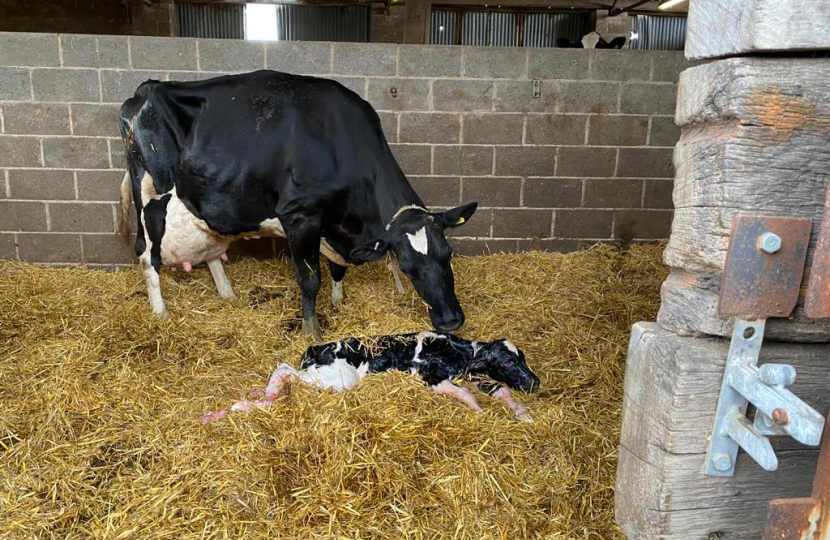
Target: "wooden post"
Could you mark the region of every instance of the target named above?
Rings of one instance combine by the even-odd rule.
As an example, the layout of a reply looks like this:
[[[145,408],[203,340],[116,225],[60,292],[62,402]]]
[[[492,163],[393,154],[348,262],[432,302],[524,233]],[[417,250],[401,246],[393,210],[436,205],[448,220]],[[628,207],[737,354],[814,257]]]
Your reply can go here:
[[[432,2],[431,0],[407,0],[405,6],[405,10],[404,43],[413,44],[428,44],[430,41],[430,29]]]
[[[761,539],[769,499],[808,496],[819,449],[806,448],[788,437],[771,438],[779,463],[778,471],[767,472],[741,451],[733,477],[705,476],[706,454],[726,363],[733,320],[718,316],[717,308],[732,220],[738,214],[809,218],[814,223],[801,292],[806,286],[830,176],[830,62],[816,57],[830,47],[830,3],[825,0],[693,0],[690,8],[686,48],[687,59],[716,59],[684,71],[680,77],[675,118],[682,135],[675,149],[674,222],[664,259],[672,272],[661,289],[662,302],[656,323],[638,323],[632,331],[627,360],[616,489],[616,520],[630,540],[751,540]],[[800,301],[791,319],[768,319],[760,361],[794,365],[798,376],[791,390],[810,406],[824,412],[830,404],[830,320],[808,319]]]

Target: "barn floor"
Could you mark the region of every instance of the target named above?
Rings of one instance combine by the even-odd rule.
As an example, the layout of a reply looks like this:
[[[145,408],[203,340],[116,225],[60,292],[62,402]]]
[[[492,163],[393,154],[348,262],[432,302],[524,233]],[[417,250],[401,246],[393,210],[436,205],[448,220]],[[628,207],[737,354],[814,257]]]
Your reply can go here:
[[[468,319],[462,335],[479,339],[510,338],[526,351],[530,365],[543,380],[540,393],[519,396],[535,420],[533,425],[516,422],[501,403],[481,395],[484,414],[476,415],[403,373],[372,376],[349,393],[333,394],[295,385],[275,407],[204,426],[196,422],[200,414],[229,405],[264,383],[278,362],[296,363],[309,342],[300,332],[300,296],[288,261],[241,261],[226,268],[239,300],[219,301],[206,267],[189,274],[163,272],[162,281],[171,319],[151,318],[140,271],[109,273],[80,269],[53,269],[0,261],[0,538],[87,538],[452,539],[622,539],[613,521],[613,490],[627,337],[631,323],[655,318],[664,271],[659,246],[636,246],[623,253],[603,246],[569,255],[537,253],[469,258],[455,261],[457,290]],[[346,304],[337,313],[328,305],[329,286],[323,286],[319,311],[326,338],[426,330],[427,311],[410,287],[399,296],[384,264],[351,269],[345,280]]]

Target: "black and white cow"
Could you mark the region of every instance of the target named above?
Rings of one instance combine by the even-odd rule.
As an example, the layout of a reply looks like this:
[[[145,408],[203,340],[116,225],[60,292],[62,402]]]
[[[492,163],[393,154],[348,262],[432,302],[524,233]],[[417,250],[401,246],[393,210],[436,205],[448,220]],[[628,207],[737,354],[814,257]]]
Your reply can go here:
[[[613,49],[622,49],[626,42],[626,37],[620,37],[614,38],[609,42],[605,41],[597,32],[590,32],[584,36],[579,42],[573,42],[565,38],[558,38],[556,43],[559,48]]]
[[[279,395],[283,387],[293,379],[327,390],[341,391],[350,389],[369,374],[393,370],[406,371],[418,376],[436,392],[453,397],[477,412],[482,411],[473,394],[465,388],[455,385],[452,381],[458,378],[466,378],[481,390],[506,403],[519,420],[532,422],[526,408],[514,400],[510,389],[533,392],[539,388],[540,380],[527,365],[524,353],[508,340],[485,342],[469,341],[447,333],[422,332],[415,334],[408,334],[370,338],[364,343],[355,338],[309,347],[303,355],[299,369],[283,363],[272,374],[264,391],[254,391],[252,399],[238,402],[231,407],[230,412],[248,412],[257,408],[268,408]],[[207,423],[226,417],[227,411],[221,410],[202,416],[201,423]]]
[[[159,282],[160,264],[189,268],[206,261],[221,297],[235,296],[221,265],[228,247],[234,239],[267,236],[287,237],[303,301],[303,327],[306,333],[321,341],[315,309],[320,280],[320,252],[329,259],[333,285],[332,302],[337,305],[343,298],[342,282],[347,266],[378,260],[389,252],[429,307],[430,320],[437,330],[451,332],[462,326],[465,317],[455,294],[450,249],[443,230],[465,223],[476,210],[476,202],[435,214],[428,211],[401,171],[382,132],[378,115],[365,100],[335,81],[265,70],[195,82],[144,82],[121,108],[121,127],[129,169],[121,188],[121,230],[129,234],[126,218],[130,201],[134,199],[139,220],[135,248],[145,279],[151,306],[155,314],[166,315]]]

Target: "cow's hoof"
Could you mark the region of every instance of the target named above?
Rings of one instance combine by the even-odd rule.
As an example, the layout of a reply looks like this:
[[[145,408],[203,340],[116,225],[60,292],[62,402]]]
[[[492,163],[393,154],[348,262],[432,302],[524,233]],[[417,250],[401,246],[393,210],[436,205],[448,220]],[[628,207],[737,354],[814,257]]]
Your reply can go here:
[[[154,315],[161,318],[165,319],[169,318],[169,312],[165,309],[164,309],[160,311],[154,311]]]
[[[315,316],[313,319],[309,320],[304,319],[302,327],[304,333],[310,337],[316,342],[322,342],[322,336],[321,331],[318,320]]]
[[[527,413],[522,414],[516,416],[517,419],[523,423],[534,424],[535,422],[531,416]]]
[[[227,300],[232,300],[237,299],[237,295],[231,290],[229,291],[220,291],[219,294],[220,298]]]

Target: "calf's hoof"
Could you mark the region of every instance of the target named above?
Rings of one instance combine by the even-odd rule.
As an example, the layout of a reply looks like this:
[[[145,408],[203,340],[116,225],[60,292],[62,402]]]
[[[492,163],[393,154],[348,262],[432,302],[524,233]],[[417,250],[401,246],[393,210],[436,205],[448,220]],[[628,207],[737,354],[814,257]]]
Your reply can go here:
[[[236,299],[237,297],[233,291],[229,290],[230,291],[219,291],[219,297],[223,299],[230,300]]]
[[[523,423],[534,424],[535,422],[531,416],[527,412],[520,414],[516,414],[516,418]]]

